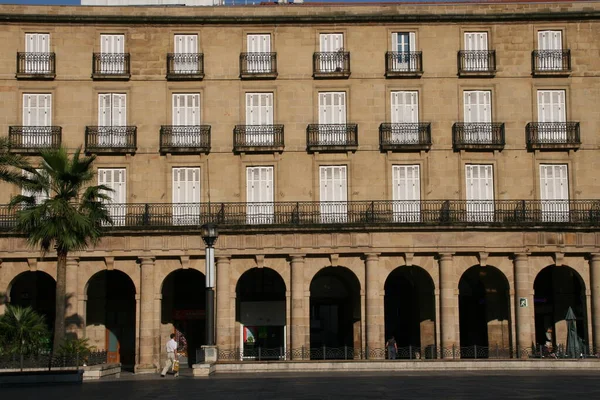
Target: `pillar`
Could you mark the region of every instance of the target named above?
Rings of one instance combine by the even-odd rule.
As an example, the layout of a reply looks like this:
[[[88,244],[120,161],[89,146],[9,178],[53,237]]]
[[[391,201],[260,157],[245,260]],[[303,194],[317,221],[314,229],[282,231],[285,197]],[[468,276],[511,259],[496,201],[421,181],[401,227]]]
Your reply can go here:
[[[452,348],[459,349],[459,313],[458,288],[452,254],[439,254],[440,296],[441,344],[441,354],[443,358],[454,358]]]
[[[525,350],[531,347],[535,342],[534,337],[535,331],[534,314],[533,285],[530,272],[528,258],[528,254],[515,254],[514,259],[515,298],[516,332],[517,337],[516,344],[517,345],[516,352],[517,356],[521,357]]]
[[[219,348],[228,349],[232,349],[234,340],[233,335],[234,325],[233,327],[232,311],[234,312],[235,302],[232,308],[231,301],[230,284],[230,257],[218,257],[216,261],[216,344]]]
[[[293,255],[291,258],[291,297],[292,301],[291,312],[291,342],[290,349],[293,359],[306,359],[310,358],[309,351],[310,344],[309,337],[310,326],[308,305],[306,300],[305,291],[304,273],[305,261],[304,255]],[[301,352],[303,348],[306,352]]]
[[[600,348],[600,254],[593,254],[590,259],[591,297],[592,329],[592,345],[594,349],[594,353],[598,352]]]
[[[135,373],[156,372],[156,366],[154,363],[155,354],[154,353],[154,344],[158,334],[155,330],[156,323],[154,309],[154,282],[155,258],[151,257],[142,257],[140,260],[140,302],[138,319],[139,321],[139,363],[135,368]]]
[[[83,328],[83,316],[78,313],[78,278],[79,258],[75,257],[68,257],[66,261],[66,296],[65,315],[66,323],[65,325],[67,338],[78,338],[80,330]]]
[[[381,286],[379,270],[379,254],[366,254],[365,265],[366,271],[365,275],[366,287],[366,328],[367,358],[382,359],[385,357],[385,351],[381,352],[373,352],[377,349],[381,349],[385,347],[384,316],[384,308],[383,297],[381,291]]]

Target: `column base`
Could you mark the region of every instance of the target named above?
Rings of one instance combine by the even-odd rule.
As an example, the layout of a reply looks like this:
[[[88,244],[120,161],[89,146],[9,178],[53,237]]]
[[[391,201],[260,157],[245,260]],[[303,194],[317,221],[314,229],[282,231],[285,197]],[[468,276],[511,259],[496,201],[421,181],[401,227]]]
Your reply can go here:
[[[193,371],[193,375],[194,377],[201,376],[209,376],[215,373],[215,367],[214,363],[201,363],[199,364],[194,364],[192,365]]]
[[[137,374],[144,374],[157,373],[157,370],[158,371],[156,366],[152,364],[136,364],[134,368],[134,373]]]
[[[217,346],[213,345],[204,345],[200,347],[204,350],[205,357],[204,362],[204,364],[209,364],[216,363],[217,361],[217,354],[218,356]]]

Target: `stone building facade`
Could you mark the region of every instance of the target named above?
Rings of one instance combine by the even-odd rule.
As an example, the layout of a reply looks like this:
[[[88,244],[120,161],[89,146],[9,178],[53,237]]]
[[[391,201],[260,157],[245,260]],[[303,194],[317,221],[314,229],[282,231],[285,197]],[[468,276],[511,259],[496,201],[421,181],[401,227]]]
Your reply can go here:
[[[549,327],[553,346],[566,343],[565,313],[570,306],[576,314],[579,334],[588,346],[600,346],[600,185],[598,181],[600,131],[600,2],[527,3],[394,5],[271,5],[247,7],[71,7],[1,6],[0,77],[0,126],[18,150],[35,158],[40,148],[60,145],[97,155],[98,181],[114,188],[112,210],[115,222],[99,245],[68,259],[68,315],[69,331],[108,351],[110,358],[147,371],[158,366],[168,334],[176,330],[190,354],[205,341],[205,251],[198,226],[209,221],[217,224],[220,234],[216,244],[216,339],[222,359],[254,358],[258,347],[280,359],[315,358],[315,349],[330,348],[358,358],[383,358],[386,338],[394,334],[400,347],[414,349],[423,357],[443,357],[456,350],[469,358],[477,346],[517,357],[545,342]],[[0,235],[0,289],[8,303],[32,305],[52,319],[56,258],[42,255],[10,232],[12,214],[4,206]],[[4,184],[0,202],[6,204],[17,189]]]

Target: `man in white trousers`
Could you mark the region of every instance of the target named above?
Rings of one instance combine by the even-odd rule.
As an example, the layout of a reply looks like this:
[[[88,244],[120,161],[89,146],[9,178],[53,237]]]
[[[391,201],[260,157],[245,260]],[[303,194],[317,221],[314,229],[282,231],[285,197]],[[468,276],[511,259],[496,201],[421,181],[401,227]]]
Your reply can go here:
[[[175,340],[175,335],[176,334],[172,333],[169,340],[166,345],[167,358],[165,362],[165,365],[161,373],[161,377],[165,377],[167,372],[170,368],[172,369],[177,356],[177,343]],[[175,373],[175,377],[179,377],[179,373],[177,370]]]

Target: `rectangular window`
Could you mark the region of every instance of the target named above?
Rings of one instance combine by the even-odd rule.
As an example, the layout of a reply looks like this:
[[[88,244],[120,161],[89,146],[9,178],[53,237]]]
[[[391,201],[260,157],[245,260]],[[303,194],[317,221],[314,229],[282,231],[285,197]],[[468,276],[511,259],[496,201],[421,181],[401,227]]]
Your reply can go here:
[[[414,144],[419,144],[419,129],[418,124],[419,120],[418,91],[393,91],[391,94],[391,123],[397,126],[392,125],[392,141],[399,143]]]
[[[487,71],[489,67],[488,56],[487,58],[488,44],[488,36],[487,32],[464,32],[464,50],[467,51],[465,62],[465,69],[468,71]]]
[[[172,168],[172,183],[173,189],[172,193],[173,209],[173,225],[198,225],[200,221],[200,168],[193,167],[189,168]]]
[[[126,169],[109,168],[107,169],[102,168],[98,170],[98,184],[106,186],[113,190],[105,192],[109,199],[106,206],[113,221],[113,226],[124,226],[126,218]]]
[[[320,53],[330,53],[328,54],[321,54],[320,63],[320,72],[334,72],[343,70],[344,66],[344,59],[343,54],[334,54],[343,52],[344,48],[343,33],[320,33]]]
[[[248,73],[267,73],[271,72],[271,59],[270,55],[271,51],[271,34],[247,34],[247,53],[249,53],[247,61]]]
[[[393,71],[415,71],[417,68],[417,61],[415,57],[412,57],[410,53],[416,51],[416,34],[413,32],[396,32],[392,34],[392,51],[397,53],[393,59],[392,66]]]
[[[542,209],[542,221],[547,222],[569,222],[569,195],[568,168],[566,164],[540,164],[540,193]]]
[[[127,142],[127,119],[126,94],[116,93],[104,93],[98,95],[98,145],[103,146],[124,146]]]
[[[466,180],[467,220],[471,222],[494,222],[494,194],[493,165],[483,165],[473,164],[471,165],[465,165]]]
[[[420,208],[420,165],[394,165],[392,173],[393,179],[393,213],[395,222],[403,222],[412,223],[421,221]]]
[[[464,91],[464,140],[468,143],[492,143],[492,128],[490,123],[492,122],[491,107],[491,91]]]
[[[174,51],[175,55],[173,67],[175,72],[198,73],[199,71],[198,50],[198,35],[190,34],[179,34],[174,36]]]
[[[23,129],[22,145],[26,147],[31,146],[49,146],[52,142],[52,134],[51,130],[52,120],[52,94],[23,94],[23,115],[22,119]]]
[[[562,32],[558,30],[547,30],[543,31],[538,31],[538,56],[537,60],[538,64],[537,66],[538,70],[545,71],[562,70],[563,66],[563,60],[562,51],[563,47],[562,40]]]
[[[102,56],[100,64],[100,73],[116,74],[125,72],[124,41],[124,35],[120,34],[102,34],[100,40],[101,51]]]
[[[25,50],[26,54],[25,65],[25,73],[51,73],[50,57],[46,54],[50,52],[50,35],[47,33],[26,33],[25,38]]]
[[[320,197],[321,223],[343,223],[347,222],[347,177],[346,166],[320,166]]]
[[[537,90],[538,106],[538,121],[542,123],[538,128],[539,140],[547,142],[564,142],[567,140],[566,119],[565,90]]]
[[[24,196],[29,196],[34,197],[34,201],[36,205],[40,204],[45,200],[49,198],[49,194],[45,191],[41,191],[37,192],[26,188],[22,188],[21,194]],[[22,175],[30,179],[33,178],[33,174],[27,171],[23,170]],[[35,170],[39,173],[43,173],[42,169]]]
[[[200,125],[200,93],[186,93],[184,94],[172,94],[172,105],[173,109],[172,122],[174,126],[195,126]]]
[[[272,224],[274,219],[273,186],[273,166],[265,166],[261,167],[247,167],[247,224]]]
[[[273,93],[246,93],[246,125],[253,126],[259,126],[258,129],[247,127],[246,132],[246,142],[252,144],[271,145],[274,141],[273,120]]]
[[[346,144],[347,140],[346,129],[346,92],[321,92],[319,95],[319,142],[323,144]]]

